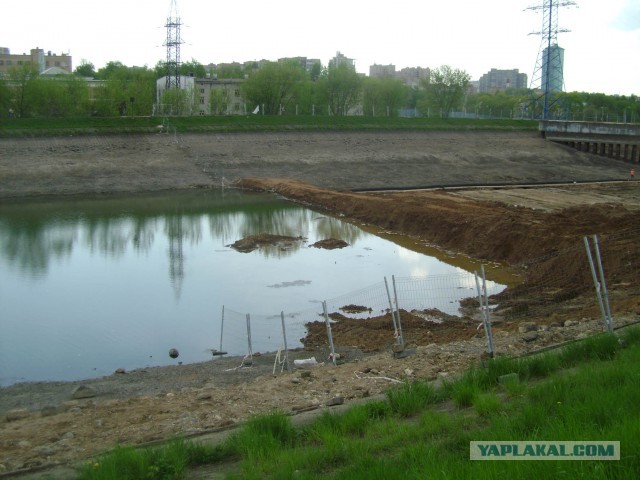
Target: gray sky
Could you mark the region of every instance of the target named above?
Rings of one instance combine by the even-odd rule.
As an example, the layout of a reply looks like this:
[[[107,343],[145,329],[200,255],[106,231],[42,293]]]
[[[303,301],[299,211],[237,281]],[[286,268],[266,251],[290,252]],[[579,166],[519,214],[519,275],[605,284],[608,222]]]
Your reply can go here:
[[[531,79],[542,39],[529,33],[542,30],[542,13],[525,9],[540,4],[542,0],[398,0],[394,2],[373,0],[324,0],[318,3],[299,0],[245,0],[237,2],[216,2],[208,0],[177,0],[178,12],[183,22],[181,56],[183,61],[193,58],[203,64],[303,56],[320,59],[324,65],[339,51],[356,61],[357,71],[367,73],[371,64],[395,64],[397,69],[409,66],[436,67],[445,64],[465,70],[476,80],[492,68],[505,69],[517,68]],[[9,48],[12,53],[22,53],[36,47],[57,53],[71,53],[75,67],[85,58],[99,68],[109,61],[120,61],[126,65],[152,66],[165,59],[165,24],[172,0],[111,0],[107,2],[91,0],[4,0],[2,8],[3,25],[0,34],[0,46]],[[559,34],[559,45],[565,49],[565,84],[568,91],[600,92],[610,94],[640,94],[640,0],[576,0],[577,6],[559,9],[559,26],[572,32]]]

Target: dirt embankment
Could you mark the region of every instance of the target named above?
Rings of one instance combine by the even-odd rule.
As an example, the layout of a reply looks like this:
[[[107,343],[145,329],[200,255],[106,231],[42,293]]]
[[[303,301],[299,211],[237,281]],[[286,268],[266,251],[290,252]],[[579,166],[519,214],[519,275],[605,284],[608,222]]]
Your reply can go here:
[[[0,198],[48,194],[87,194],[214,186],[243,178],[242,187],[272,191],[315,208],[389,231],[411,235],[426,243],[481,259],[518,265],[573,244],[586,234],[612,235],[640,231],[640,182],[498,190],[447,190],[351,194],[345,189],[443,183],[580,180],[627,177],[629,165],[552,145],[529,133],[402,132],[396,133],[258,134],[113,137],[19,140],[0,139]],[[0,472],[76,462],[120,444],[141,444],[182,435],[196,435],[235,425],[252,414],[279,408],[293,413],[378,394],[399,380],[444,378],[478,361],[486,348],[476,314],[469,313],[470,322],[449,322],[436,312],[403,312],[408,337],[418,344],[416,354],[400,360],[390,356],[388,333],[379,336],[375,326],[389,320],[372,321],[368,330],[347,320],[333,330],[338,345],[352,345],[349,338],[355,338],[374,354],[363,358],[362,351],[342,350],[344,365],[327,365],[328,349],[317,349],[325,340],[310,333],[308,344],[313,350],[294,353],[299,358],[315,357],[326,366],[313,369],[309,377],[296,371],[272,377],[275,355],[256,356],[252,368],[239,368],[241,358],[161,369],[148,369],[70,384],[19,385],[0,390]],[[518,325],[495,325],[496,351],[516,355],[600,330],[599,319],[568,318],[538,323],[535,342],[524,341]],[[639,314],[636,264],[633,270],[621,263],[616,271],[610,273],[627,286],[631,316]],[[72,399],[72,392],[80,385],[90,387],[87,398]],[[574,267],[554,257],[546,269],[570,269]],[[637,250],[633,242],[619,248]],[[618,257],[629,258],[626,250]]]

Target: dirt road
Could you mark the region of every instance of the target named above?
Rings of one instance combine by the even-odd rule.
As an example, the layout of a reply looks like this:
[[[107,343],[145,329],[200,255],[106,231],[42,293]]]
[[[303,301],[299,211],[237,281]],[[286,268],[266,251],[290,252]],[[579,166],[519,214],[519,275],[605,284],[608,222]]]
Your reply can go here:
[[[0,201],[36,195],[99,194],[228,185],[244,177],[241,186],[272,191],[316,208],[477,258],[518,265],[576,242],[585,234],[613,235],[639,231],[640,182],[505,189],[443,189],[405,192],[353,193],[350,189],[491,182],[540,182],[627,178],[630,165],[553,145],[530,133],[402,132],[369,133],[255,134],[59,138],[53,139],[0,139]],[[383,350],[366,358],[356,351],[344,351],[343,365],[314,368],[308,378],[297,371],[271,377],[275,355],[259,356],[252,368],[238,368],[241,359],[162,369],[147,369],[79,383],[19,385],[0,390],[0,473],[78,462],[120,443],[137,444],[165,439],[180,434],[195,435],[237,424],[250,415],[276,407],[291,412],[319,409],[341,398],[346,401],[378,394],[396,382],[408,379],[446,377],[478,361],[486,346],[475,325],[452,323],[424,331],[424,322],[415,322],[416,356],[395,360],[375,336],[354,328],[345,329],[337,343],[350,346],[349,335],[372,339],[366,348]],[[539,338],[533,344],[522,341],[517,324],[496,325],[496,349],[515,355],[601,330],[597,319],[567,318],[577,322],[572,326],[540,320]],[[619,321],[634,321],[640,312],[636,270],[622,269],[612,273],[620,284],[628,285],[628,310]],[[72,399],[72,391],[81,384],[92,389],[88,398]],[[314,355],[324,363],[328,352],[316,349],[295,354],[303,358]],[[553,259],[545,268],[568,269],[572,266]],[[536,272],[526,272],[527,279],[535,281]],[[637,249],[634,242],[623,247]]]

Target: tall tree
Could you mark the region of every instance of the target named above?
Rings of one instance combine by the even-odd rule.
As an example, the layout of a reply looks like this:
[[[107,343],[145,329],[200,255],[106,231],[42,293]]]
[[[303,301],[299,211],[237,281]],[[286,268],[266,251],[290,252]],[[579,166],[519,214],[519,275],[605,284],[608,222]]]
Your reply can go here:
[[[295,109],[296,95],[303,83],[309,80],[303,68],[295,62],[269,62],[258,70],[253,72],[242,86],[243,93],[249,104],[259,106],[264,109],[264,114],[282,114]]]
[[[435,112],[444,117],[448,117],[453,109],[462,107],[470,81],[470,76],[466,71],[458,69],[454,69],[447,65],[444,65],[436,69],[432,70],[428,79],[423,80],[421,85],[424,94],[422,99],[418,104],[419,108],[424,112],[428,111]]]
[[[96,75],[95,66],[91,63],[84,59],[82,59],[80,65],[75,69],[74,73],[80,76],[90,78],[94,78]]]
[[[406,102],[409,97],[409,88],[398,79],[392,78],[367,78],[364,83],[363,96],[363,110],[366,115],[381,116],[398,116],[400,108],[404,107]]]
[[[13,114],[13,110],[11,106],[12,94],[11,90],[8,85],[4,78],[0,77],[0,116],[10,116]]]
[[[318,81],[320,93],[328,105],[332,115],[346,115],[352,107],[356,106],[361,98],[363,81],[361,76],[356,72],[354,67],[346,63],[342,63],[335,66],[331,65],[323,73]]]
[[[190,61],[181,63],[179,71],[180,75],[189,76],[193,76],[197,78],[206,78],[206,72],[205,67],[196,60],[192,58]]]
[[[13,89],[13,98],[12,107],[16,116],[21,117],[31,116],[34,112],[38,87],[38,71],[32,64],[24,64],[10,70],[8,75],[9,83]]]

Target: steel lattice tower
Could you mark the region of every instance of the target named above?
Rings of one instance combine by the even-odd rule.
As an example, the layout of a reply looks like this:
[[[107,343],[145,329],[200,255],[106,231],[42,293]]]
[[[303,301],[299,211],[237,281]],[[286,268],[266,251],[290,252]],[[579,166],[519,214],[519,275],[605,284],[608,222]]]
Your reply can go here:
[[[181,63],[180,54],[180,46],[183,42],[181,38],[181,20],[177,12],[176,0],[171,0],[170,12],[165,24],[166,30],[166,40],[164,44],[166,47],[166,91],[175,88],[179,89],[181,87],[180,78],[180,67]]]
[[[540,5],[529,7],[528,10],[542,10],[542,27],[540,31],[530,33],[534,35],[540,35],[542,39],[534,71],[531,80],[530,88],[534,91],[538,88],[543,92],[534,99],[534,105],[542,104],[541,119],[548,119],[552,108],[563,96],[557,94],[564,90],[563,70],[564,66],[564,51],[558,44],[558,34],[570,31],[558,28],[558,12],[560,7],[567,7],[577,5],[573,0],[543,0]]]

